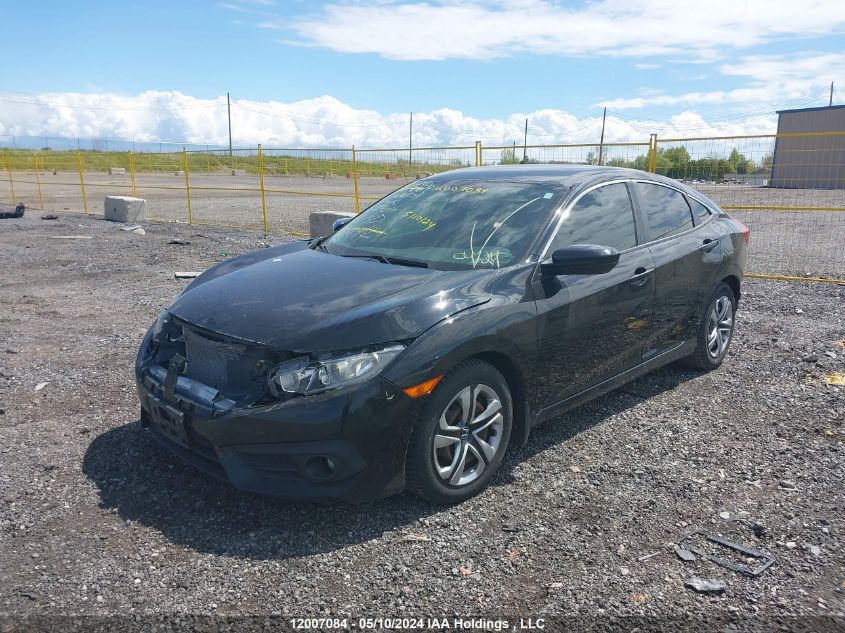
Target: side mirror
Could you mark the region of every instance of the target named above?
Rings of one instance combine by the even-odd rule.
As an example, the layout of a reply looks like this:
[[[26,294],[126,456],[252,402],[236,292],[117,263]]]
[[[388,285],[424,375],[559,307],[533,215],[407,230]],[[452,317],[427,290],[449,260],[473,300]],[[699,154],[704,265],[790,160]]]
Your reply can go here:
[[[332,231],[333,233],[338,231],[344,226],[354,218],[348,217],[350,218],[342,218],[335,221],[332,226]]]
[[[590,275],[607,273],[617,265],[620,254],[615,248],[591,244],[578,244],[564,247],[553,252],[551,262],[541,263],[542,273],[550,275],[579,274],[586,274]]]

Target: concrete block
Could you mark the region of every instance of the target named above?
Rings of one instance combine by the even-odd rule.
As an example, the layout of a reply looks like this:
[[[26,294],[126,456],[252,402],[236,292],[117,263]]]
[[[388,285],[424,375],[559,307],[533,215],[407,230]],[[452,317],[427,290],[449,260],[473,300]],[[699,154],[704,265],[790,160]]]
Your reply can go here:
[[[122,174],[126,174],[126,169],[121,167],[113,167],[109,168],[109,175]]]
[[[231,171],[231,175],[234,176],[245,176],[246,174],[246,170],[244,169],[232,169]]]
[[[146,213],[146,200],[127,196],[105,196],[105,218],[109,220],[123,222],[135,222],[144,220]]]
[[[319,237],[331,234],[334,222],[340,219],[355,217],[356,213],[321,211],[319,212],[312,212],[309,217],[310,233],[310,237]]]

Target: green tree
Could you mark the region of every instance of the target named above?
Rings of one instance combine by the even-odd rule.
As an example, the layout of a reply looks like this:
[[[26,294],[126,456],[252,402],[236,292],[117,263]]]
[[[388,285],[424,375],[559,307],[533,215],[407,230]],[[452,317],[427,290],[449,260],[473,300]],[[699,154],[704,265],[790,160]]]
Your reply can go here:
[[[500,164],[507,165],[514,164],[518,164],[520,161],[516,158],[515,151],[513,148],[502,149],[501,153]]]

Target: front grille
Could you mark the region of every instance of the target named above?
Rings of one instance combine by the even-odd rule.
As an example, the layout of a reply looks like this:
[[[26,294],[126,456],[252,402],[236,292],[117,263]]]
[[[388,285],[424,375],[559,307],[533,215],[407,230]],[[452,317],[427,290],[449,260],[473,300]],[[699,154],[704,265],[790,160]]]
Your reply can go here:
[[[188,377],[201,383],[221,390],[232,382],[230,374],[238,369],[243,370],[239,365],[245,360],[246,346],[233,343],[215,341],[207,338],[186,327],[183,330],[187,362],[186,373]]]

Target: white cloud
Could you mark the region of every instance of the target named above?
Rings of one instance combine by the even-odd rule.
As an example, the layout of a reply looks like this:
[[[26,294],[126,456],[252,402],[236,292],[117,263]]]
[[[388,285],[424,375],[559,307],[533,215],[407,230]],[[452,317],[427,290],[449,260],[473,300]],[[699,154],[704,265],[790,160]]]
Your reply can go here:
[[[744,57],[735,63],[722,65],[718,68],[723,75],[742,77],[752,81],[748,85],[737,89],[703,92],[689,92],[677,95],[652,94],[628,98],[619,98],[601,102],[595,105],[613,110],[634,109],[650,106],[686,106],[732,104],[742,104],[747,108],[759,109],[769,104],[773,106],[792,100],[805,100],[809,102],[818,97],[832,81],[845,84],[845,53],[824,53],[804,52],[788,56],[783,55],[767,56],[760,55]],[[809,105],[823,105],[819,102]]]
[[[700,60],[716,59],[717,51],[742,49],[784,38],[819,36],[841,32],[845,26],[845,3],[826,0],[744,0],[714,0],[704,3],[697,0],[598,0],[573,8],[551,0],[495,0],[460,2],[452,0],[373,0],[357,2],[327,4],[313,13],[282,21],[267,20],[261,27],[293,32],[301,45],[323,47],[350,53],[372,53],[399,60],[493,59],[523,53],[581,56],[594,54],[624,56],[687,55]]]
[[[642,70],[651,70],[660,68],[660,64],[644,63],[635,63],[635,68]]]
[[[11,136],[122,139],[141,141],[180,141],[198,144],[225,145],[228,141],[225,97],[199,99],[177,92],[147,91],[134,96],[108,94],[48,93],[37,95],[0,94],[0,143],[9,144]],[[291,103],[235,100],[232,109],[233,142],[237,146],[253,146],[260,142],[267,147],[407,147],[408,113],[383,114],[372,110],[356,109],[329,95]],[[595,143],[600,135],[601,115],[579,118],[563,110],[545,109],[525,113],[517,112],[503,118],[476,118],[454,109],[443,108],[431,111],[414,113],[414,146],[472,145],[479,139],[485,146],[518,144],[522,142],[525,117],[529,119],[529,144],[574,143]],[[774,131],[774,115],[770,112],[753,120],[711,124],[693,112],[684,112],[665,122],[625,120],[617,116],[608,116],[605,139],[609,142],[646,142],[651,131],[663,136],[767,133]]]

